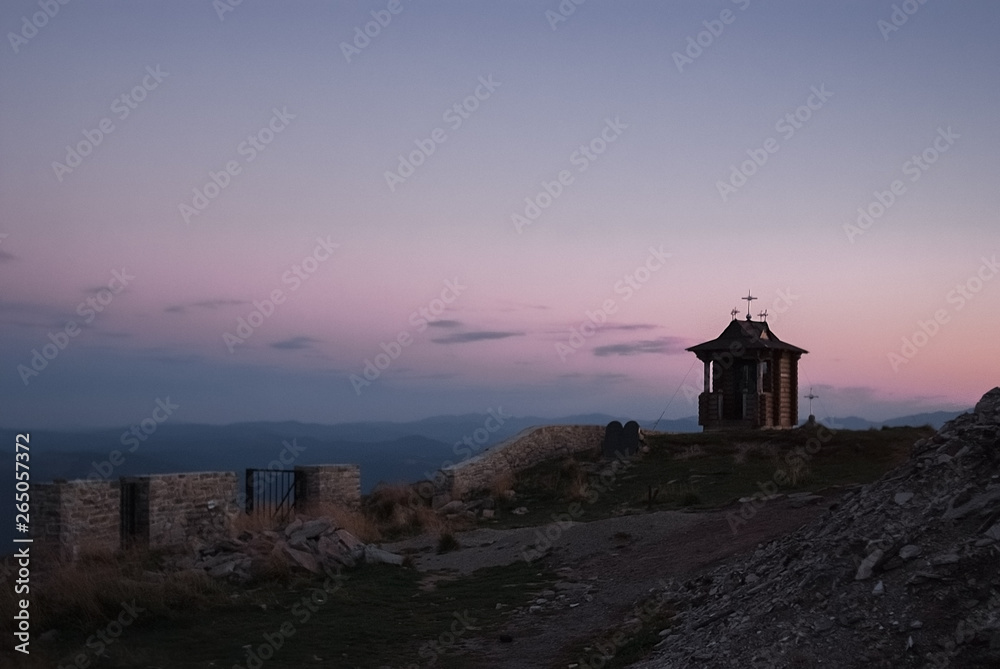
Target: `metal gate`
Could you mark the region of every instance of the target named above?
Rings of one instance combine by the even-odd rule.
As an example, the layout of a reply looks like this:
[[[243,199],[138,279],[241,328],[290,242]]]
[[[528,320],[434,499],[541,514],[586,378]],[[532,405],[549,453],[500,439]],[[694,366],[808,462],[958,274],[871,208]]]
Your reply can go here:
[[[127,547],[135,543],[140,538],[139,501],[139,486],[137,482],[130,482],[123,479],[120,484],[120,539],[122,547]]]
[[[245,483],[246,502],[245,509],[247,514],[259,513],[272,517],[286,518],[291,515],[297,500],[301,497],[299,485],[301,479],[297,478],[295,470],[247,469]]]

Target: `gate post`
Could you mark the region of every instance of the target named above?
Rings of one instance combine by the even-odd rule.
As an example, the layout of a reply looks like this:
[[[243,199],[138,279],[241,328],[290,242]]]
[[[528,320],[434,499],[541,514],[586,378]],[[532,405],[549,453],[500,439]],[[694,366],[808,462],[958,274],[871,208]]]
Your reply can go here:
[[[246,495],[245,512],[250,515],[253,512],[254,504],[254,470],[250,469],[246,469],[245,480],[245,489]]]

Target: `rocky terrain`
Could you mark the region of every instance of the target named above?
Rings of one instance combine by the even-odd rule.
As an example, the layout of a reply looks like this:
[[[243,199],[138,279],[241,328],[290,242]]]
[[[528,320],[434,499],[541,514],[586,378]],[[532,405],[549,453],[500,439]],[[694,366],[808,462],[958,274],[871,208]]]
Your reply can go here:
[[[279,530],[245,531],[234,538],[221,540],[190,555],[183,555],[175,560],[174,569],[203,571],[213,578],[223,578],[236,582],[248,582],[253,573],[261,573],[277,566],[300,569],[316,574],[353,567],[360,563],[403,565],[403,557],[365,543],[345,529],[339,528],[330,518],[320,517],[311,519],[296,518]]]
[[[636,669],[704,667],[1000,667],[1000,388],[994,388],[969,412],[947,423],[933,438],[916,442],[909,461],[875,482],[845,496],[817,521],[697,577],[666,580],[659,599],[677,612],[655,655],[636,665]],[[767,514],[766,504],[757,514]]]

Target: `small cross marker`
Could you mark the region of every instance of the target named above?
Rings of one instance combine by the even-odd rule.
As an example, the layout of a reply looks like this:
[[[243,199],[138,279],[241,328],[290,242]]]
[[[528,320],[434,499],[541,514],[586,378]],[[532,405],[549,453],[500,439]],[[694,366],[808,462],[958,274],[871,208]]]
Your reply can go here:
[[[806,398],[809,399],[809,415],[813,415],[812,408],[812,400],[818,398],[818,395],[813,394],[811,386],[810,391]]]
[[[748,301],[747,312],[747,317],[746,315],[747,320],[751,320],[751,305],[752,301],[759,298],[752,296],[751,291],[748,290],[748,295],[740,299]]]

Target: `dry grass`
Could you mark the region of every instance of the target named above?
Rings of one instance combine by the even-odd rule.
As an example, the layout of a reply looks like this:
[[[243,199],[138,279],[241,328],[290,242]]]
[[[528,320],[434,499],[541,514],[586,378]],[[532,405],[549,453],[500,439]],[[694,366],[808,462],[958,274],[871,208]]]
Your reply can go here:
[[[382,535],[379,525],[371,516],[365,514],[362,510],[351,508],[341,505],[327,503],[310,505],[304,508],[303,513],[310,516],[330,518],[338,528],[343,528],[365,543],[375,543],[381,541]]]
[[[756,455],[765,458],[773,459],[778,456],[779,450],[776,444],[769,442],[739,442],[734,445],[733,460],[734,464],[739,465],[746,464],[751,457]]]
[[[151,571],[158,570],[157,554],[137,549],[117,555],[85,555],[75,562],[53,564],[45,571],[38,574],[32,584],[32,622],[41,630],[66,626],[88,628],[99,622],[117,617],[121,612],[123,602],[135,604],[151,613],[162,616],[181,615],[180,611],[228,605],[229,601],[222,586],[202,572],[181,572],[151,575]],[[0,596],[0,610],[3,614],[3,628],[11,618],[7,614],[14,601]]]
[[[461,545],[455,537],[453,533],[447,531],[440,533],[437,548],[437,553],[440,554],[461,549]]]
[[[280,516],[274,516],[262,510],[250,514],[244,513],[239,513],[233,518],[232,523],[233,531],[237,534],[244,532],[258,533],[264,531],[275,531],[285,524]]]
[[[565,460],[561,468],[561,472],[563,487],[563,493],[566,499],[570,501],[580,501],[587,498],[588,486],[588,475],[576,459]]]
[[[505,498],[505,493],[513,490],[516,482],[514,475],[510,470],[504,470],[495,477],[492,482],[490,488],[491,497],[495,500],[501,500]]]
[[[366,501],[362,512],[378,530],[381,536],[388,538],[411,535],[426,531],[438,532],[450,525],[439,516],[418,493],[414,487],[407,484],[383,484],[376,487]]]
[[[673,455],[674,459],[679,460],[687,460],[702,457],[707,455],[706,451],[699,445],[693,445],[687,446]]]

